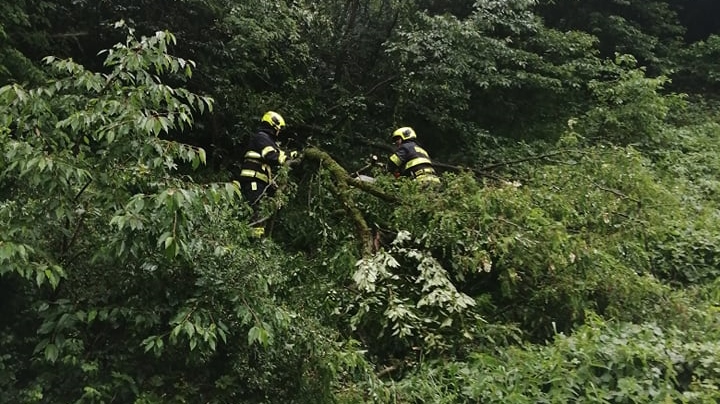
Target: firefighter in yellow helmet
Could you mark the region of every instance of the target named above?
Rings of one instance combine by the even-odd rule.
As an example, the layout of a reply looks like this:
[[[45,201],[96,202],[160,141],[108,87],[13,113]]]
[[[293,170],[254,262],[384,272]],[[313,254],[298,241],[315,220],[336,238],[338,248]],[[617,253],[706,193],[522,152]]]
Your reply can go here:
[[[404,176],[409,177],[422,182],[439,185],[440,181],[433,167],[433,164],[428,154],[417,142],[417,136],[414,130],[410,127],[402,127],[395,130],[392,134],[392,140],[396,146],[396,150],[389,158],[389,162],[388,169],[397,177]]]
[[[289,155],[278,147],[277,141],[286,125],[282,116],[275,111],[268,111],[262,117],[258,130],[248,141],[241,169],[240,178],[241,192],[243,196],[253,208],[253,235],[259,237],[264,234],[264,226],[259,222],[259,208],[260,202],[264,196],[270,196],[274,195],[276,187],[272,180],[272,169],[286,163],[288,156],[291,160],[297,156],[297,152],[292,151]]]

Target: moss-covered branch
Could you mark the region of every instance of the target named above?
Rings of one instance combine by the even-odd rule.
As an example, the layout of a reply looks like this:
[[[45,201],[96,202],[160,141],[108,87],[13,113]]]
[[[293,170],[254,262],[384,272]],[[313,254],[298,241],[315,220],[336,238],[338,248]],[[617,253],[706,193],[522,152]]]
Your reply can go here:
[[[367,182],[351,177],[349,173],[327,153],[315,147],[310,147],[303,151],[304,158],[316,160],[322,163],[324,167],[330,171],[334,178],[338,181],[362,190],[383,200],[394,203],[402,203],[398,197],[386,193],[371,183]]]
[[[348,186],[341,182],[337,183],[331,187],[331,191],[339,200],[355,225],[356,231],[360,239],[360,243],[361,253],[363,257],[367,257],[373,254],[373,243],[372,232],[361,211],[355,206],[347,195]]]
[[[350,174],[327,153],[315,147],[311,147],[304,150],[303,154],[304,158],[319,161],[323,167],[329,171],[334,180],[335,186],[331,190],[339,200],[355,225],[357,234],[360,238],[360,245],[363,256],[368,256],[373,254],[373,243],[372,232],[364,217],[363,213],[359,210],[348,196],[349,187],[354,187],[360,189],[386,201],[397,203],[400,201],[397,197],[385,193],[377,187],[370,183],[359,180],[350,176]]]

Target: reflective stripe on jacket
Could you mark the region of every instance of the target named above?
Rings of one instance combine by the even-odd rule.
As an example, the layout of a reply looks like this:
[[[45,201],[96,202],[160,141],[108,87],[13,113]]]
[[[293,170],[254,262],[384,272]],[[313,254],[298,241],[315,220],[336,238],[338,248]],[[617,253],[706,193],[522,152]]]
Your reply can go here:
[[[260,129],[249,141],[247,145],[247,150],[244,156],[240,174],[241,180],[248,180],[253,179],[268,183],[272,180],[272,167],[276,167],[284,163],[286,159],[285,152],[281,150],[273,139],[270,130]]]
[[[393,172],[398,172],[404,176],[408,176],[415,179],[419,179],[428,180],[437,179],[436,173],[433,167],[432,162],[427,152],[413,141],[406,141],[401,143],[395,152],[389,157],[390,161],[389,169]]]

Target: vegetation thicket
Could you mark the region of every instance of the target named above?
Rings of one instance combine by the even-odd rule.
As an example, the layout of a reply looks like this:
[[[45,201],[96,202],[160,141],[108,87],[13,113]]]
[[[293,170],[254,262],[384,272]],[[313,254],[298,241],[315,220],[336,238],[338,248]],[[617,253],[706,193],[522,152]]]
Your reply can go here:
[[[712,2],[649,0],[628,2],[572,1],[349,1],[185,0],[180,2],[24,0],[0,6],[0,402],[27,403],[475,403],[713,403],[720,400],[720,141],[716,92],[720,80],[718,24],[692,25],[692,17],[715,11]],[[278,193],[263,206],[267,236],[258,240],[250,234],[251,207],[240,197],[237,178],[243,143],[266,110],[279,111],[289,125],[282,147],[301,151],[302,160],[277,172]],[[442,187],[431,191],[409,180],[397,180],[368,162],[370,154],[388,154],[392,129],[410,124],[442,173]],[[361,170],[375,179],[366,183],[353,174]]]

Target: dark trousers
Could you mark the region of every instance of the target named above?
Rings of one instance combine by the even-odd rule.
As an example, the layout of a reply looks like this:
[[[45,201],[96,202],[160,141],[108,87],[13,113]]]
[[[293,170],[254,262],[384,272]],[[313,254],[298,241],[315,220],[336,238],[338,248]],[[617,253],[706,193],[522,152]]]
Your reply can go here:
[[[269,185],[268,183],[255,179],[251,181],[240,181],[241,193],[246,201],[250,204],[253,210],[253,214],[251,218],[251,223],[254,223],[260,220],[260,203],[263,197],[268,196],[273,196],[275,192],[275,188]]]

